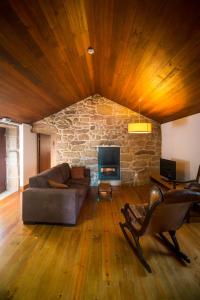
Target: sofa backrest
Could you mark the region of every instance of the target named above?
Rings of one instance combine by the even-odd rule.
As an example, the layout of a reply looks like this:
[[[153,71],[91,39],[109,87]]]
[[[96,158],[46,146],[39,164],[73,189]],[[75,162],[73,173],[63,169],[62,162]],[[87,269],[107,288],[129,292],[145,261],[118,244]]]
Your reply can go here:
[[[66,183],[70,176],[70,168],[68,164],[67,163],[63,163],[59,165],[58,165],[39,174],[33,177],[29,178],[29,187],[49,187],[48,180],[53,180],[62,183]]]

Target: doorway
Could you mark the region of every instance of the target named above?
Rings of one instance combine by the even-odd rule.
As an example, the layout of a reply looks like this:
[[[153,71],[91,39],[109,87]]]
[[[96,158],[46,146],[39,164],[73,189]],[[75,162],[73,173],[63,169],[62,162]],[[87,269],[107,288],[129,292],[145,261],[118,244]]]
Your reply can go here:
[[[6,134],[5,136],[6,131],[5,128],[0,128],[0,193],[3,193],[6,189]]]
[[[38,173],[42,172],[50,168],[51,166],[51,137],[50,135],[42,134],[38,134],[38,141],[37,139],[38,147]]]
[[[0,200],[1,200],[13,193],[19,190],[19,134],[19,127],[15,125],[9,124],[5,124],[1,123],[0,126]]]

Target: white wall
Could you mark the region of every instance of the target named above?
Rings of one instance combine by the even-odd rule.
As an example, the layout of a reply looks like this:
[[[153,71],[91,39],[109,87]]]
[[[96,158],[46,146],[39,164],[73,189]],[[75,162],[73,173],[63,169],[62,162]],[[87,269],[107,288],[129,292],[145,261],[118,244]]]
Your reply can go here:
[[[22,187],[28,184],[29,182],[29,177],[33,176],[37,174],[37,136],[36,134],[31,132],[32,127],[30,125],[26,124],[22,124],[21,126],[20,124],[20,186]]]
[[[162,139],[162,158],[177,160],[177,179],[193,179],[196,177],[199,164],[200,164],[200,113],[194,115],[163,124],[161,125]]]

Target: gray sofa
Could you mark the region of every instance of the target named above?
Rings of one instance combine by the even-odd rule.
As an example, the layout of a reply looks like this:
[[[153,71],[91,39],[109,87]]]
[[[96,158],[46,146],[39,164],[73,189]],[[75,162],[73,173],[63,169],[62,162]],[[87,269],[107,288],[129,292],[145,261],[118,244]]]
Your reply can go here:
[[[75,225],[82,205],[86,197],[90,181],[90,173],[88,169],[85,169],[85,178],[79,179],[72,179],[69,166],[66,162],[39,174],[29,179],[29,188],[23,192],[22,203],[22,218],[24,223],[47,223],[60,224]],[[69,188],[65,189],[55,188],[50,187],[48,180],[52,180],[69,185]]]

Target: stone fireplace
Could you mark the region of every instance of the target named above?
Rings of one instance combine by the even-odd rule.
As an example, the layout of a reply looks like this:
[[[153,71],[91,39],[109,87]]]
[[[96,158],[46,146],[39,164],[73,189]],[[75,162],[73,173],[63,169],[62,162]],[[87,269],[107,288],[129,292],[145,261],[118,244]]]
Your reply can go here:
[[[119,181],[120,179],[120,147],[118,146],[99,146],[98,149],[98,179],[101,181],[114,181]]]

